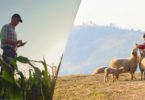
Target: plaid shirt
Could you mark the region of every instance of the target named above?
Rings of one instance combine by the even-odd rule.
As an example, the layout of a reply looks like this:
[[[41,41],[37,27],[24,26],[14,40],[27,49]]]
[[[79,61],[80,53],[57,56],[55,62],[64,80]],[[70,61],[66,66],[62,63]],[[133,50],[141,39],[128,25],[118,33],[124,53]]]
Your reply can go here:
[[[15,30],[15,29],[11,24],[7,24],[3,26],[1,30],[1,48],[8,47],[13,47],[11,48],[15,49],[15,46],[14,45],[6,44],[5,41],[8,40],[17,41],[17,36]]]

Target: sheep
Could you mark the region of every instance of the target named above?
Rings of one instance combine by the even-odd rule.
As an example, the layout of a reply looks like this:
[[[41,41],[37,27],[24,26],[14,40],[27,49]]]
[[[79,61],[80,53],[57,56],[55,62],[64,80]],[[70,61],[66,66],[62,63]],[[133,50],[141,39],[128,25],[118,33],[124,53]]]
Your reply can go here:
[[[144,79],[145,81],[145,58],[143,58],[139,64],[139,68],[141,72],[141,80],[143,80]],[[143,76],[143,74],[144,74],[144,75]]]
[[[145,50],[139,50],[140,52],[141,57],[140,55],[140,57],[139,68],[141,72],[141,80],[143,80],[144,79],[145,81],[145,57],[144,59],[145,55]],[[143,74],[144,74],[144,75],[143,76]]]
[[[119,74],[123,72],[124,71],[124,67],[120,67],[119,69],[117,68],[105,68],[104,73],[104,81],[107,82],[108,80],[109,73],[110,74],[112,74],[113,81],[115,81],[117,79],[118,81],[119,77]]]
[[[131,76],[131,80],[136,79],[135,74],[136,68],[137,70],[137,65],[139,62],[139,58],[137,52],[138,48],[136,46],[132,51],[132,52],[130,57],[126,59],[114,59],[109,63],[109,67],[113,68],[117,68],[124,67],[124,69],[123,73],[128,72],[130,72]]]
[[[104,73],[104,69],[108,67],[101,66],[103,67],[98,68],[94,71],[92,75],[95,75],[100,73]]]

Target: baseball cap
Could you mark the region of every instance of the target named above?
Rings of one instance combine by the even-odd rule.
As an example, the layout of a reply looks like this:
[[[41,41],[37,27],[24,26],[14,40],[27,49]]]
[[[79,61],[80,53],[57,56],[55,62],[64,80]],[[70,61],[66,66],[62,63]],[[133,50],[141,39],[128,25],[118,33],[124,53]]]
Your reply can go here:
[[[13,17],[17,17],[21,23],[23,22],[20,15],[16,13],[17,14],[13,14],[12,17],[13,19]]]

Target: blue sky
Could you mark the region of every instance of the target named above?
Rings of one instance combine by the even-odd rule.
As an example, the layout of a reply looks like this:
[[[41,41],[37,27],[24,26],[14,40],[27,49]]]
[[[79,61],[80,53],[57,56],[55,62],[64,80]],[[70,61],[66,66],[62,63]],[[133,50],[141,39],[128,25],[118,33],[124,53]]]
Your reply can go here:
[[[38,60],[42,60],[43,56],[44,56],[49,64],[56,63],[59,59],[65,47],[66,41],[67,43],[67,38],[68,36],[74,21],[78,8],[79,8],[80,0],[42,0],[44,1],[36,0],[1,0],[0,3],[0,10],[1,14],[0,19],[0,26],[1,28],[4,24],[8,24],[10,22],[11,16],[15,13],[16,13],[20,14],[23,20],[23,21],[22,25],[21,22],[16,28],[18,39],[22,39],[24,41],[28,41],[28,43],[23,47],[18,50],[18,54],[21,55],[29,57],[31,59]]]

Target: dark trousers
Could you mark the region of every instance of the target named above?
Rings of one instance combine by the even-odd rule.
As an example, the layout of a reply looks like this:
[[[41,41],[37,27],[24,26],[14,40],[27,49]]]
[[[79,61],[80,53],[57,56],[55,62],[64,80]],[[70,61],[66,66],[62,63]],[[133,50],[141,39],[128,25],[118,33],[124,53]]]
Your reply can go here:
[[[9,65],[10,65],[10,58],[15,58],[17,55],[16,51],[14,50],[10,47],[6,47],[2,48],[3,50],[3,52],[2,57],[5,62]],[[14,67],[12,65],[11,67],[14,72]],[[1,69],[2,69],[2,68],[1,67]]]

